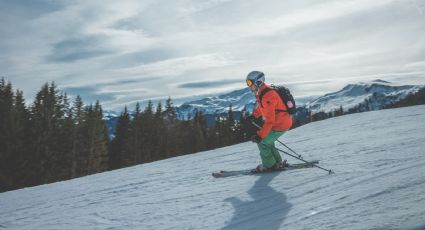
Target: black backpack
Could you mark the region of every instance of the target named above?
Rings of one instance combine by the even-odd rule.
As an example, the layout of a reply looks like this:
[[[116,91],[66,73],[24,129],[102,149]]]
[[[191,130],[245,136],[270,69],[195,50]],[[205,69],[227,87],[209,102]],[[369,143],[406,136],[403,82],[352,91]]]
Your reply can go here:
[[[262,108],[263,107],[262,103],[262,99],[265,94],[269,91],[271,90],[275,90],[278,94],[282,100],[282,102],[286,105],[287,109],[288,110],[284,110],[276,109],[276,112],[287,112],[292,115],[296,113],[297,112],[296,107],[295,101],[293,97],[288,88],[287,88],[283,86],[279,86],[271,85],[271,86],[264,89],[259,96],[259,100],[261,104]]]

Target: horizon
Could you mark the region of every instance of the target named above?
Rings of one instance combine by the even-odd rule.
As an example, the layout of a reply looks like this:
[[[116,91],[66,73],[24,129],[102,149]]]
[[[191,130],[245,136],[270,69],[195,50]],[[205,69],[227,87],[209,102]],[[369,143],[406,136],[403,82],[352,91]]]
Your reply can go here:
[[[170,98],[173,106],[178,107],[186,103],[194,102],[208,98],[213,97],[217,97],[231,93],[237,91],[248,89],[247,87],[243,87],[239,88],[217,93],[205,94],[201,94],[178,98],[174,98],[170,96],[162,98],[151,99],[151,98],[145,100],[133,102],[132,104],[125,104],[121,107],[117,107],[114,109],[105,109],[103,106],[101,101],[99,101],[103,111],[109,113],[118,113],[123,112],[126,106],[128,111],[133,112],[138,102],[142,109],[146,107],[151,100],[154,110],[160,102],[164,106],[167,99]],[[341,86],[332,91],[327,91],[322,94],[301,95],[301,96],[294,95],[295,100],[305,103],[310,102],[331,93],[335,93],[341,90],[350,84],[357,84],[377,82],[383,84],[388,84],[393,86],[412,85],[416,85],[421,87],[425,87],[425,83],[423,84],[401,84],[401,82],[390,82],[379,78],[371,80],[365,81],[358,81],[338,82],[340,83],[335,85]],[[69,99],[74,100],[77,95],[69,97],[69,94],[54,82],[47,82],[44,84],[49,84],[54,83],[60,93],[66,93]],[[91,105],[95,104],[95,101],[90,101],[88,102],[82,97],[83,102],[85,106]],[[21,89],[14,87],[13,82],[7,81],[7,79],[4,79],[6,83],[11,83],[13,88],[11,89],[14,91]],[[24,97],[26,106],[30,107],[33,102],[28,100]],[[326,83],[330,81],[320,81],[322,83]],[[277,85],[281,85],[281,83],[277,83]],[[293,84],[296,85],[297,83]]]
[[[105,110],[120,111],[126,106],[130,109],[137,102],[158,101],[171,97],[175,105],[187,99],[220,94],[244,88],[246,74],[254,69],[265,72],[267,83],[286,83],[296,97],[320,95],[338,90],[347,84],[380,79],[397,84],[408,84],[423,85],[425,81],[425,4],[418,1],[403,1],[387,0],[376,2],[365,1],[318,1],[306,0],[288,3],[275,1],[269,3],[255,2],[244,3],[228,0],[159,2],[155,1],[127,1],[118,3],[113,1],[58,1],[32,0],[0,2],[0,31],[3,35],[0,39],[0,76],[11,82],[15,89],[23,90],[27,103],[31,103],[36,93],[45,82],[53,82],[71,97],[80,95],[86,104],[99,100]]]

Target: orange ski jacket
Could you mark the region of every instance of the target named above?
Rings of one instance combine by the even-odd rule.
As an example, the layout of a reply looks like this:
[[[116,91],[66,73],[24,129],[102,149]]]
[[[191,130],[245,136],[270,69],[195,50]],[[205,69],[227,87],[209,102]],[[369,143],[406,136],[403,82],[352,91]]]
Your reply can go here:
[[[274,90],[270,90],[263,95],[261,103],[259,97],[264,89],[271,86],[269,86],[264,82],[256,94],[257,103],[257,107],[252,114],[257,118],[262,116],[264,121],[263,128],[256,132],[261,138],[265,138],[271,130],[280,131],[284,131],[290,129],[292,125],[292,118],[288,112],[278,111],[275,110],[287,110],[286,105],[282,101],[278,93]]]

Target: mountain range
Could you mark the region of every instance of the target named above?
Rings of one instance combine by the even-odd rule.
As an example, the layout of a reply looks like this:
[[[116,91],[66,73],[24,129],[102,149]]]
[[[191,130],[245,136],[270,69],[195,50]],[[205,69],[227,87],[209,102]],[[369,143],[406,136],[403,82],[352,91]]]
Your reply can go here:
[[[322,96],[297,97],[294,94],[299,114],[304,114],[310,110],[312,114],[322,112],[326,113],[341,109],[342,108],[344,112],[348,112],[354,108],[361,107],[359,111],[379,110],[386,106],[397,102],[411,94],[415,93],[425,86],[421,85],[396,85],[387,81],[379,79],[367,82],[361,82],[354,84],[349,84],[338,91],[326,94]],[[239,119],[241,112],[244,111],[252,112],[257,105],[253,94],[248,88],[244,88],[227,93],[186,102],[176,107],[176,111],[178,119],[189,119],[195,115],[196,111],[201,111],[206,117],[209,125],[213,124],[215,116],[224,115],[229,111],[230,105],[235,113],[235,118]],[[111,135],[117,122],[118,113],[113,111],[104,111],[104,120],[106,121]]]
[[[408,95],[416,92],[423,86],[411,85],[396,86],[389,82],[377,79],[370,82],[360,82],[356,84],[349,84],[339,91],[327,94],[317,97],[295,97],[296,103],[299,107],[303,107],[310,108],[313,113],[322,112],[329,112],[338,109],[342,106],[345,112],[346,111],[367,101],[371,103],[370,110],[377,110],[381,109],[387,105],[394,103],[404,98]],[[251,112],[256,106],[255,98],[248,88],[238,90],[225,94],[209,97],[199,100],[187,102],[176,108],[179,117],[183,118],[194,115],[195,110],[201,111],[205,114],[219,114],[226,113],[231,105],[233,111],[240,111],[245,110]]]
[[[413,94],[420,90],[423,86],[415,85],[408,85],[396,86],[389,82],[378,79],[370,82],[362,82],[355,84],[349,84],[339,91],[327,94],[308,102],[302,106],[309,108],[313,113],[324,112],[329,112],[338,109],[342,107],[345,112],[357,106],[367,104],[369,110],[379,110],[390,104],[397,102],[411,94]]]

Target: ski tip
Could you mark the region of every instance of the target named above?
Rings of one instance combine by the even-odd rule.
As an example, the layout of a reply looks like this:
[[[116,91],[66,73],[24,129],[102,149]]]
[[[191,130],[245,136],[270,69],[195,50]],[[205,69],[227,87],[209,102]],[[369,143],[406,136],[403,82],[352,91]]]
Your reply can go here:
[[[329,175],[334,174],[335,174],[335,172],[331,170],[327,171],[329,172]]]

